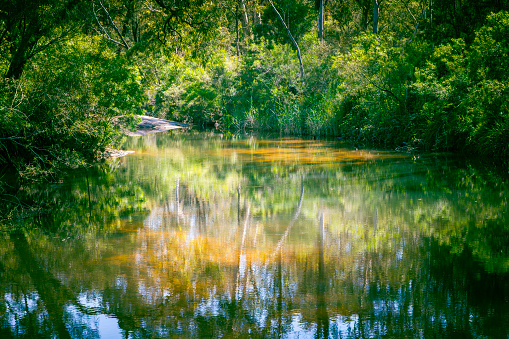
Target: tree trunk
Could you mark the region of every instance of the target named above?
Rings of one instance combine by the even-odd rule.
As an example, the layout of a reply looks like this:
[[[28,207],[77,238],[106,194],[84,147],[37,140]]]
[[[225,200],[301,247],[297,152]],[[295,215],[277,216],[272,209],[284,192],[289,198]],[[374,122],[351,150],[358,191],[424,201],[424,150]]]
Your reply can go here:
[[[6,74],[5,73],[5,78],[19,79],[23,72],[25,66],[27,62],[30,57],[30,54],[33,48],[36,44],[39,38],[34,41],[30,41],[30,37],[24,36],[19,45],[10,62],[9,68]]]
[[[378,0],[373,0],[373,33],[376,34],[378,33],[378,29],[379,11],[379,7]]]
[[[324,17],[324,0],[320,0],[319,8],[318,25],[318,39],[323,40],[323,35]]]
[[[237,56],[240,56],[239,39],[239,17],[238,19],[239,11],[239,7],[237,3],[235,14],[235,22],[236,40],[236,52]]]
[[[369,24],[368,20],[370,8],[371,0],[357,0],[357,2],[361,9],[361,15],[359,24],[359,28],[362,32],[363,31],[367,30]]]
[[[6,78],[18,79],[20,78],[29,59],[65,36],[68,32],[64,27],[70,18],[69,13],[80,4],[84,2],[80,0],[64,0],[55,1],[51,5],[45,4],[40,4],[39,1],[32,0],[30,1],[14,1],[14,6],[6,7],[4,15],[8,17],[12,17],[13,21],[3,27],[4,32],[2,39],[6,39],[11,46],[7,48],[14,50],[8,69],[4,76]],[[44,36],[48,41],[46,44],[38,46],[38,44]],[[52,33],[57,36],[53,38]],[[59,4],[53,9],[54,5]]]
[[[241,15],[243,32],[246,39],[250,38],[252,34],[251,33],[251,28],[249,23],[249,19],[248,12],[245,2],[245,0],[240,0]]]
[[[429,25],[431,28],[432,24],[432,0],[429,0]]]
[[[9,68],[6,74],[5,73],[5,78],[11,78],[16,80],[20,78],[27,60],[26,58],[22,57],[17,58],[15,57],[11,62],[9,66]]]

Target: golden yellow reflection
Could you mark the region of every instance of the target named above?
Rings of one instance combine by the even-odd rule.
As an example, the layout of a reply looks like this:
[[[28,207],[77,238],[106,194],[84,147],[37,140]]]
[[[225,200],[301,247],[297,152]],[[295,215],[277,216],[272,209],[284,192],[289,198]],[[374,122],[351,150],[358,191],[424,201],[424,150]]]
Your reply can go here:
[[[376,160],[389,159],[405,158],[405,155],[390,152],[343,149],[334,148],[334,142],[320,142],[309,140],[304,140],[285,139],[277,141],[263,141],[249,142],[247,148],[244,143],[232,143],[232,147],[212,150],[208,153],[217,156],[230,157],[234,156],[238,157],[244,162],[267,163],[277,162],[280,163],[322,164],[337,163],[359,163]]]
[[[171,267],[178,267],[209,262],[225,267],[232,266],[237,266],[241,255],[249,261],[257,261],[262,262],[274,260],[275,256],[274,250],[278,244],[262,244],[256,247],[242,247],[240,243],[223,239],[198,235],[191,240],[187,233],[172,230],[164,231],[149,231],[142,229],[137,232],[137,249],[133,252],[111,256],[103,259],[109,264],[138,267],[149,266],[156,269],[165,270]],[[282,261],[293,261],[297,255],[303,255],[306,250],[312,252],[314,248],[311,244],[307,249],[299,247],[298,254],[290,246],[285,248],[285,254]]]

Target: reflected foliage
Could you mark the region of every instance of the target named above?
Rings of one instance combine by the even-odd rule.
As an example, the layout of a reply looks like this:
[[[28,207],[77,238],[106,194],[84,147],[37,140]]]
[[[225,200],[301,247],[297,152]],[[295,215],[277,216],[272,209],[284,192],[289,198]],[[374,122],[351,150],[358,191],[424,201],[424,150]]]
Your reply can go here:
[[[126,140],[125,147],[137,152],[51,186],[21,189],[20,202],[37,201],[47,213],[2,227],[0,241],[0,328],[5,337],[42,337],[101,338],[115,335],[131,338],[283,337],[352,338],[389,337],[507,337],[509,277],[507,177],[444,155],[417,158],[375,150],[355,150],[333,140],[265,139],[253,136],[245,138],[189,131],[147,135]]]

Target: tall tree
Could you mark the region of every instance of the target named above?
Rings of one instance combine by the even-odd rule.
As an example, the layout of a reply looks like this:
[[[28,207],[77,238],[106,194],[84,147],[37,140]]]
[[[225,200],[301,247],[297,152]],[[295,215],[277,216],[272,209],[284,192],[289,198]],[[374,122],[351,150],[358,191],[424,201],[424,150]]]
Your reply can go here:
[[[378,33],[379,17],[379,0],[373,0],[373,33]]]
[[[8,78],[16,79],[20,78],[27,62],[32,57],[70,34],[74,27],[71,23],[75,17],[77,9],[82,2],[79,0],[8,0],[2,2],[0,9],[0,50],[3,58],[7,59],[9,66],[7,71],[4,76]]]
[[[243,31],[244,35],[246,39],[251,37],[252,33],[251,26],[249,22],[249,16],[248,11],[245,0],[238,0],[239,2],[238,6],[240,7],[240,12]]]
[[[362,31],[368,30],[367,29],[369,25],[369,14],[372,0],[355,0],[359,7],[361,11],[359,18],[359,29]]]
[[[322,40],[323,39],[324,19],[324,4],[325,0],[318,0],[314,3],[316,3],[315,7],[317,7],[318,11],[318,39]]]

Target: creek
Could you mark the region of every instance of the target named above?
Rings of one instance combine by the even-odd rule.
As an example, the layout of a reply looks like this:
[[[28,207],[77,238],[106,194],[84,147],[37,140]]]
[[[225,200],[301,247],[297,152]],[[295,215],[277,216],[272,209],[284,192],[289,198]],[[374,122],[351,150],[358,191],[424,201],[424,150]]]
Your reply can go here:
[[[316,140],[297,138],[232,137],[190,130],[126,137],[125,148],[136,152],[72,174],[57,183],[21,187],[26,197],[43,212],[0,228],[0,338],[262,338],[428,338],[461,336],[465,338],[507,338],[509,334],[509,177],[446,154],[416,155],[376,150],[358,150],[334,140]]]

